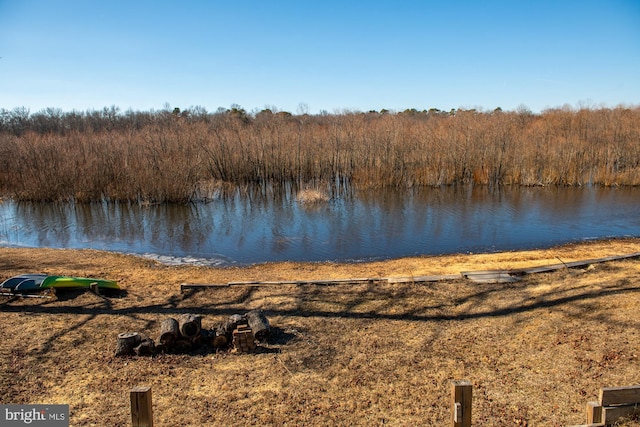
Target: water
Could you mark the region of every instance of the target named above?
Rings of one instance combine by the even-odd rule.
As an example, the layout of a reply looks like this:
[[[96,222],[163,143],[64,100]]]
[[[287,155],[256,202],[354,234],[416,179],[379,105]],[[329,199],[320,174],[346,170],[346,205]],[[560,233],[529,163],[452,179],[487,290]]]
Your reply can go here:
[[[640,188],[503,188],[495,190],[478,187],[425,189],[404,192],[394,191],[360,192],[354,195],[343,194],[323,204],[308,206],[301,205],[290,192],[261,194],[237,194],[208,203],[190,205],[66,204],[16,203],[9,201],[0,202],[0,245],[24,247],[90,248],[144,255],[168,263],[186,263],[208,265],[242,265],[273,261],[338,261],[355,262],[415,255],[497,251],[548,247],[562,243],[610,237],[640,237]]]

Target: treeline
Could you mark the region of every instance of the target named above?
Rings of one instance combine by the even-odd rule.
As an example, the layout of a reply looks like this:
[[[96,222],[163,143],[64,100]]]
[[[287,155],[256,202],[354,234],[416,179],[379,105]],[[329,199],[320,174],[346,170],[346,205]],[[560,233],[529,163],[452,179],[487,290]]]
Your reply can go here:
[[[341,182],[357,188],[436,186],[464,184],[486,185],[561,186],[601,185],[640,185],[640,108],[554,109],[535,114],[526,110],[485,112],[472,110],[430,111],[406,110],[402,112],[377,111],[311,115],[264,110],[250,114],[238,106],[210,113],[200,107],[146,112],[122,112],[114,107],[85,112],[64,112],[51,108],[31,115],[26,109],[0,110],[0,194],[20,200],[130,201],[143,202],[184,202],[205,200],[221,187],[288,185],[321,187]]]

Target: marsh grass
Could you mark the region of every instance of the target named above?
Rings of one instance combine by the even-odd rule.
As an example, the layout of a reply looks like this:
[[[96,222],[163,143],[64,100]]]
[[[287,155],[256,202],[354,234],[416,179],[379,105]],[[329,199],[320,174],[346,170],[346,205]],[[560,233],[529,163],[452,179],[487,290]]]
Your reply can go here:
[[[262,186],[294,184],[296,188],[321,184],[330,187],[336,183],[361,188],[387,187],[402,188],[464,184],[541,186],[640,185],[640,108],[616,108],[593,110],[548,110],[542,113],[458,111],[454,113],[410,111],[396,114],[351,112],[319,116],[261,113],[251,116],[236,110],[205,115],[146,114],[143,121],[139,116],[106,114],[97,118],[93,116],[67,118],[68,126],[53,127],[37,122],[28,122],[18,130],[0,123],[0,193],[21,200],[134,201],[183,203],[208,199],[222,186]]]
[[[320,189],[309,188],[305,188],[305,189],[298,191],[296,196],[296,200],[300,203],[304,205],[315,205],[327,202],[330,198],[327,192]]]

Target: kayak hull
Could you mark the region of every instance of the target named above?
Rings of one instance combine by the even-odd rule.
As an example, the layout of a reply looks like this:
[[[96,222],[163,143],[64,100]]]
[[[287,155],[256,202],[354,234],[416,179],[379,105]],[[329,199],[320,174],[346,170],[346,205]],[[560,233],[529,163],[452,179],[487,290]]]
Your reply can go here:
[[[42,282],[41,288],[45,289],[50,288],[89,288],[93,283],[97,284],[98,288],[105,289],[120,289],[116,281],[102,279],[84,278],[61,276],[50,276]]]
[[[16,276],[9,279],[0,284],[0,289],[23,292],[28,291],[34,291],[53,288],[58,289],[76,289],[89,288],[94,284],[101,289],[121,289],[116,281],[102,279],[86,278],[63,276],[52,276],[41,274],[26,274],[24,275]]]

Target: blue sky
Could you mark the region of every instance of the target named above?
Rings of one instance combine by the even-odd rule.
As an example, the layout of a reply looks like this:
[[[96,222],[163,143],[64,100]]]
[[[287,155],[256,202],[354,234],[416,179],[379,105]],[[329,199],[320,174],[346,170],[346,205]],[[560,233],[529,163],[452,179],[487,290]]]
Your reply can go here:
[[[237,104],[250,111],[270,107],[295,113],[301,111],[381,110],[475,108],[512,110],[524,105],[535,112],[556,107],[638,105],[640,101],[640,0],[522,1],[255,1],[31,0],[0,0],[0,108],[28,107],[33,113],[47,107],[81,111],[115,105],[123,110],[160,110],[166,105],[183,108],[199,105],[210,111]]]

